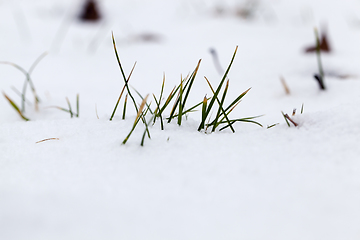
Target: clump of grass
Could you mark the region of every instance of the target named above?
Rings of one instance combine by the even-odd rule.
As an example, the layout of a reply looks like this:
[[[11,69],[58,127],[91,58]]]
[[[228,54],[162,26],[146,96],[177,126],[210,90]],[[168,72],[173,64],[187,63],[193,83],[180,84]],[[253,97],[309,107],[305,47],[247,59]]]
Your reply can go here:
[[[10,62],[4,61],[0,61],[0,64],[9,65],[17,69],[24,74],[26,78],[24,82],[22,92],[20,93],[19,91],[19,93],[21,97],[21,106],[20,108],[16,105],[14,101],[7,97],[8,96],[4,93],[5,97],[18,113],[22,113],[20,115],[25,121],[25,119],[29,120],[28,119],[23,117],[25,112],[26,94],[28,84],[29,84],[34,96],[34,101],[35,109],[38,110],[38,105],[40,101],[40,99],[36,92],[35,87],[31,78],[31,75],[33,71],[38,64],[47,54],[46,52],[42,54],[33,62],[33,63],[27,72],[23,67],[22,67],[17,64]]]
[[[186,108],[186,104],[192,87],[198,71],[200,66],[201,60],[199,60],[197,65],[195,69],[190,76],[183,78],[182,77],[179,85],[174,87],[162,105],[164,92],[165,80],[165,75],[164,75],[162,84],[159,98],[157,98],[154,93],[153,96],[156,104],[156,108],[154,112],[153,123],[155,125],[156,120],[160,119],[161,126],[161,130],[164,130],[164,117],[163,117],[165,110],[169,107],[172,100],[175,99],[173,106],[171,109],[169,117],[165,118],[169,124],[172,120],[176,119],[179,126],[182,124],[184,116],[192,112],[197,110],[195,109],[203,103],[201,102],[194,105],[189,108]]]
[[[201,60],[201,58],[192,74],[188,77],[184,79],[181,78],[181,80],[179,86],[175,89],[179,89],[175,91],[179,91],[178,96],[175,102],[169,117],[167,118],[169,124],[176,116],[177,118],[177,122],[180,127],[181,125],[183,116],[188,113],[192,111],[198,106],[202,103],[200,103],[195,105],[187,110],[185,110],[185,106],[196,76],[200,66]],[[178,112],[176,115],[175,113],[177,107],[178,108]]]
[[[116,47],[114,36],[112,35],[113,44],[115,53],[124,82],[124,86],[121,92],[110,119],[112,120],[123,94],[126,88],[127,92],[124,102],[123,113],[123,119],[125,119],[128,95],[134,104],[137,115],[129,133],[121,144],[126,144],[135,129],[141,120],[144,124],[145,128],[141,141],[141,146],[143,146],[146,135],[151,138],[149,130],[150,124],[154,125],[158,119],[160,122],[161,130],[164,130],[164,120],[166,119],[169,124],[172,120],[176,120],[177,124],[181,126],[185,117],[191,112],[196,111],[198,107],[201,107],[201,122],[198,129],[200,131],[211,126],[212,132],[217,130],[221,131],[229,127],[235,133],[233,125],[237,122],[245,122],[257,124],[262,127],[261,124],[254,120],[254,119],[260,116],[230,119],[229,115],[241,101],[243,97],[247,94],[250,88],[242,93],[227,106],[225,104],[226,96],[229,89],[229,80],[227,76],[229,72],[237,51],[237,46],[231,61],[222,79],[215,90],[205,76],[205,78],[213,94],[211,97],[205,96],[202,101],[187,108],[187,102],[201,63],[201,58],[198,62],[193,72],[184,78],[181,75],[180,83],[172,89],[168,95],[164,99],[165,79],[165,74],[164,74],[159,97],[152,94],[155,104],[155,110],[151,110],[151,102],[147,104],[148,95],[144,98],[135,88],[134,90],[142,100],[138,109],[134,98],[130,91],[128,84],[129,79],[133,71],[134,67],[127,78],[124,73]],[[169,107],[173,100],[173,104],[168,117],[164,117],[165,112]],[[211,118],[211,114],[215,108],[216,104],[219,105],[214,119]],[[146,116],[151,113],[151,117]]]
[[[238,47],[236,47],[232,59],[219,84],[215,91],[210,82],[205,76],[205,78],[213,94],[209,103],[205,98],[202,103],[202,115],[201,122],[198,128],[198,132],[211,126],[212,128],[211,132],[213,132],[221,125],[225,125],[218,130],[221,131],[229,127],[234,133],[235,131],[232,125],[236,122],[247,122],[256,124],[262,127],[261,124],[253,120],[259,116],[245,118],[231,119],[228,116],[240,102],[243,97],[247,94],[250,88],[241,94],[234,100],[225,108],[224,107],[225,98],[228,91],[229,85],[229,80],[227,76],[233,63]],[[214,120],[210,121],[209,115],[213,108],[216,100],[218,105],[218,109]],[[221,97],[220,94],[221,90],[225,82],[227,80]],[[208,123],[206,124],[207,119],[208,119]]]
[[[288,114],[283,112],[282,110],[281,112],[282,114],[286,123],[287,123],[288,127],[291,127],[290,122],[291,122],[296,128],[299,124],[294,121]],[[304,108],[304,104],[302,104],[301,111],[300,113],[303,114]],[[296,108],[294,108],[292,114],[293,117],[296,113]]]
[[[69,108],[64,108],[56,106],[51,106],[48,108],[55,108],[65,112],[69,113],[71,118],[75,117],[79,118],[79,94],[77,94],[76,99],[76,113],[74,113],[72,109],[71,104],[68,98],[66,96],[66,100],[68,107]]]

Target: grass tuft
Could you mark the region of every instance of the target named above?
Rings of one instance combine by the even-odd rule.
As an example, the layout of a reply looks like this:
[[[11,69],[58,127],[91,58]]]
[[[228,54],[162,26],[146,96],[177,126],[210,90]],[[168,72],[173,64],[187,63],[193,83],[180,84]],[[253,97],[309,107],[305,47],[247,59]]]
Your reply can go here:
[[[217,95],[218,96],[222,86],[225,80],[226,79],[230,69],[232,65],[237,52],[238,46],[236,46],[236,48],[234,52],[233,56],[229,65],[226,71],[225,72],[223,77],[218,86],[218,87],[214,93],[214,95],[210,101],[210,102],[205,113],[205,119],[208,117],[209,114],[216,100],[218,101]],[[205,128],[205,121],[202,120],[198,128],[198,132],[199,131]]]
[[[262,127],[262,125],[252,119],[256,118],[261,116],[245,118],[235,119],[230,119],[228,115],[232,112],[235,107],[239,104],[241,100],[247,93],[251,88],[250,88],[238,96],[229,106],[224,109],[223,104],[224,106],[225,99],[229,86],[229,80],[227,80],[223,93],[220,101],[218,97],[225,79],[227,79],[227,75],[229,71],[233,61],[236,54],[237,48],[236,48],[232,59],[229,65],[227,70],[224,75],[215,92],[209,80],[205,76],[205,79],[209,86],[213,94],[212,98],[209,105],[205,107],[205,104],[203,104],[202,115],[201,123],[198,129],[198,131],[205,128],[205,130],[210,126],[212,126],[212,133],[216,130],[218,126],[222,124],[226,124],[225,126],[220,128],[219,131],[221,131],[229,127],[234,133],[235,131],[232,125],[236,122],[247,122],[256,124]],[[210,122],[211,117],[208,118],[208,116],[214,105],[215,100],[218,103],[219,107],[215,116],[214,120]],[[209,123],[205,124],[207,117]]]
[[[21,100],[22,98],[21,105],[21,111],[22,115],[25,111],[26,93],[27,88],[27,84],[29,84],[34,96],[35,109],[38,110],[38,103],[40,102],[40,98],[38,96],[36,92],[35,87],[30,76],[33,71],[38,64],[47,54],[47,52],[41,54],[33,63],[27,72],[25,69],[18,65],[14,63],[5,61],[0,61],[0,65],[1,64],[9,65],[17,69],[25,75],[26,79],[24,83],[23,88],[21,95]]]

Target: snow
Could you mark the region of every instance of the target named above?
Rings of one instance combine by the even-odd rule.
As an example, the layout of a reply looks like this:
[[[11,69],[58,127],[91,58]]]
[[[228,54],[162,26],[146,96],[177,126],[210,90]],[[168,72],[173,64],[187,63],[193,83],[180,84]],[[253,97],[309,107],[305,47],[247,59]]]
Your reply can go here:
[[[42,102],[37,112],[32,105],[27,105],[25,115],[32,121],[24,122],[4,97],[0,99],[0,239],[285,239],[360,239],[360,127],[359,123],[360,85],[358,64],[360,60],[358,19],[360,3],[354,0],[343,1],[327,0],[259,1],[252,19],[236,17],[233,11],[245,1],[157,0],[116,1],[112,0],[98,1],[104,19],[98,23],[82,23],[76,20],[82,1],[49,0],[17,1],[1,0],[0,5],[0,60],[16,63],[27,70],[38,56],[47,50],[48,55],[40,62],[31,75]],[[265,115],[257,119],[264,127],[243,123],[234,124],[235,134],[229,130],[207,134],[197,131],[200,120],[200,112],[191,113],[180,128],[175,122],[165,125],[165,130],[161,132],[159,122],[150,128],[151,139],[146,139],[144,146],[139,146],[144,127],[138,127],[125,146],[121,144],[133,125],[136,113],[129,103],[126,121],[121,119],[122,103],[113,121],[109,119],[123,84],[110,39],[113,30],[125,74],[129,73],[136,60],[136,66],[129,83],[143,95],[155,93],[159,97],[164,72],[166,76],[165,95],[180,81],[180,77],[193,71],[200,58],[202,62],[188,102],[194,104],[212,94],[203,77],[207,77],[214,86],[221,80],[208,49],[215,48],[223,69],[228,65],[236,46],[240,47],[229,74],[230,84],[227,103],[251,86],[250,91],[230,116],[234,118]],[[318,70],[315,54],[303,54],[304,47],[314,44],[314,26],[321,32],[326,28],[333,52],[322,55],[327,90],[321,92],[313,76]],[[12,66],[0,65],[0,89],[20,105],[20,98],[11,88],[21,89],[26,76]],[[80,96],[80,118],[70,118],[70,114],[48,106],[67,107],[66,96],[74,109],[78,92]],[[295,107],[298,111],[292,118],[300,125],[288,127],[280,111],[291,114]],[[284,77],[292,92],[286,95],[279,79],[280,75]],[[152,34],[156,41],[141,42],[142,34]],[[224,14],[216,15],[215,7],[224,9]],[[33,96],[28,89],[27,98],[33,103]],[[305,113],[299,114],[303,103]],[[265,127],[279,122],[269,130]],[[351,76],[342,80],[338,75]],[[36,143],[49,137],[54,139]]]

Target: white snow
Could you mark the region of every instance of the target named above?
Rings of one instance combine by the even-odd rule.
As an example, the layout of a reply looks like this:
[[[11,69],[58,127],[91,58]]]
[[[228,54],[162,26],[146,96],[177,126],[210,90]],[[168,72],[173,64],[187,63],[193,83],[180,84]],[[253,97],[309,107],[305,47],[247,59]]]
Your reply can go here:
[[[28,70],[37,57],[47,50],[48,54],[38,65],[31,76],[41,100],[39,112],[27,104],[25,114],[31,121],[23,121],[4,97],[0,98],[0,239],[202,239],[351,240],[360,239],[360,96],[359,1],[313,0],[279,0],[259,1],[251,19],[243,19],[235,15],[235,10],[244,6],[245,1],[159,0],[97,1],[103,17],[99,23],[81,23],[76,18],[83,1],[59,0],[0,0],[0,61],[13,62]],[[113,121],[108,120],[124,83],[112,47],[111,30],[115,36],[117,48],[127,76],[136,60],[138,62],[129,83],[144,96],[153,93],[159,97],[164,72],[166,76],[165,95],[185,76],[195,69],[198,59],[202,60],[188,103],[195,104],[211,94],[203,75],[216,87],[222,76],[216,71],[209,49],[216,48],[223,69],[228,66],[236,46],[239,48],[229,75],[230,82],[227,104],[248,88],[252,88],[231,115],[234,119],[265,114],[257,119],[264,127],[246,123],[235,123],[235,134],[229,130],[207,134],[197,131],[201,116],[200,111],[190,114],[180,127],[173,121],[161,131],[159,122],[150,127],[151,139],[146,139],[143,148],[140,143],[144,128],[140,124],[125,146],[121,144],[129,132],[137,114],[129,102],[126,120],[121,120],[122,102]],[[316,54],[304,54],[304,48],[315,44],[314,27],[327,32],[333,51],[322,55],[327,91],[321,91],[312,75],[318,71]],[[21,99],[11,88],[22,89],[26,76],[12,66],[0,64],[0,89],[20,105]],[[48,106],[67,107],[66,96],[74,109],[78,92],[80,96],[80,118],[70,118],[70,114]],[[288,127],[280,111],[291,114],[294,108],[298,109],[293,119],[300,125]],[[279,80],[280,75],[284,77],[292,92],[287,96]],[[152,34],[156,41],[141,41],[142,34]],[[26,97],[33,103],[33,96],[29,88]],[[224,14],[215,14],[221,6]],[[336,75],[350,75],[345,80]],[[303,103],[305,113],[299,114]],[[269,130],[265,127],[279,122]],[[35,143],[48,138],[56,139]],[[139,105],[142,101],[136,96]]]

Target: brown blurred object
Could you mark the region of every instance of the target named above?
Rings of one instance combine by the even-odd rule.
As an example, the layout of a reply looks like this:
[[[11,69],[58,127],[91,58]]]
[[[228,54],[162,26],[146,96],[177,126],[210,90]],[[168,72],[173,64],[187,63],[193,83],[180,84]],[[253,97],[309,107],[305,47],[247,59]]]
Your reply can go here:
[[[96,1],[92,0],[87,0],[84,5],[83,8],[80,18],[83,21],[96,21],[100,20],[101,16],[100,16]]]
[[[330,47],[326,33],[322,33],[321,35],[320,44],[319,49],[320,47],[320,51],[329,53],[330,51],[331,53],[331,47]],[[316,45],[314,46],[308,47],[303,50],[307,53],[309,53],[316,52],[317,48]]]

